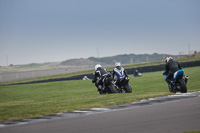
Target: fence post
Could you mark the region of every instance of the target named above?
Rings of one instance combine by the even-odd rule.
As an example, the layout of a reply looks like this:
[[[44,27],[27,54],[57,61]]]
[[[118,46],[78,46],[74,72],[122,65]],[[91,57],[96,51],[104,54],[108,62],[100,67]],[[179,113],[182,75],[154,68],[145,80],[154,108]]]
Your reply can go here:
[[[49,75],[53,74],[52,73],[50,69],[49,70]]]
[[[19,79],[18,74],[17,72],[16,74],[16,79],[18,80]]]
[[[32,73],[32,76],[34,79],[35,75],[34,70]]]

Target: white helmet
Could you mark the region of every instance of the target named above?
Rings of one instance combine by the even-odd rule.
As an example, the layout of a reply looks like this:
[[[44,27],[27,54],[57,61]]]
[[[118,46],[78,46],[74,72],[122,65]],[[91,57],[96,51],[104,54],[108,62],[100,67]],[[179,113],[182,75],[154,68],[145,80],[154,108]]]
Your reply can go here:
[[[115,65],[117,67],[121,67],[121,63],[120,62],[116,62]]]
[[[174,59],[172,57],[168,57],[164,60],[167,62],[172,59]]]
[[[99,67],[103,67],[99,64],[96,64],[95,67],[95,72]]]

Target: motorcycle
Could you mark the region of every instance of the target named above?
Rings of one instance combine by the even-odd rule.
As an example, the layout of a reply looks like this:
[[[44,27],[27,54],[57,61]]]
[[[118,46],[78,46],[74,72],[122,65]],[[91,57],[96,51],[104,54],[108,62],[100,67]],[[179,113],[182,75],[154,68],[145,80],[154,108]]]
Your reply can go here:
[[[132,93],[132,89],[129,83],[129,78],[128,77],[124,77],[120,79],[116,82],[116,87],[117,85],[119,89],[118,90],[119,93]]]
[[[184,75],[184,71],[182,70],[178,70],[180,71],[175,72],[172,79],[171,78],[170,82],[171,83],[167,82],[169,89],[169,91],[175,93],[179,91],[182,93],[187,93],[187,84],[189,77]],[[167,78],[167,75],[162,75],[166,78]]]
[[[111,75],[112,74],[106,74],[105,76],[104,74],[102,81],[103,85],[100,85],[99,88],[99,94],[104,94],[117,93],[117,90],[116,90],[114,81]]]

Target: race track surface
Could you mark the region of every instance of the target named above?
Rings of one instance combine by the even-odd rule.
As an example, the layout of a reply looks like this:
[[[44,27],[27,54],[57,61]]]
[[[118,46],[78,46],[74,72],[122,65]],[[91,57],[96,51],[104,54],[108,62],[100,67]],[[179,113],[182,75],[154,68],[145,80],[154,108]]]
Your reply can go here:
[[[130,104],[126,104],[121,106],[107,107],[100,109],[94,108],[90,110],[80,111],[73,112],[75,113],[69,117],[60,117],[59,115],[65,115],[63,113],[57,115],[59,116],[50,117],[49,115],[49,119],[42,118],[37,120],[32,120],[28,122],[25,120],[21,122],[15,123],[6,123],[0,124],[0,133],[170,133],[182,133],[188,131],[195,131],[200,130],[200,92],[196,92],[194,93],[184,94],[180,94],[172,96],[156,98],[152,99],[144,100]]]

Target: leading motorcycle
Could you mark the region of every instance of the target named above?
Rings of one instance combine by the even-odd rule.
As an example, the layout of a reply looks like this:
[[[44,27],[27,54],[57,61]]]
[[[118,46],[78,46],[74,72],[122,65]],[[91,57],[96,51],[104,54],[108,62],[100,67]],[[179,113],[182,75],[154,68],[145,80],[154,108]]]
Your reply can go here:
[[[173,78],[172,78],[170,83],[167,83],[169,88],[169,91],[175,93],[179,91],[182,93],[187,93],[187,84],[189,77],[184,75],[184,71],[182,70],[178,70],[178,71],[174,73]],[[167,78],[167,75],[162,75],[166,78]]]

